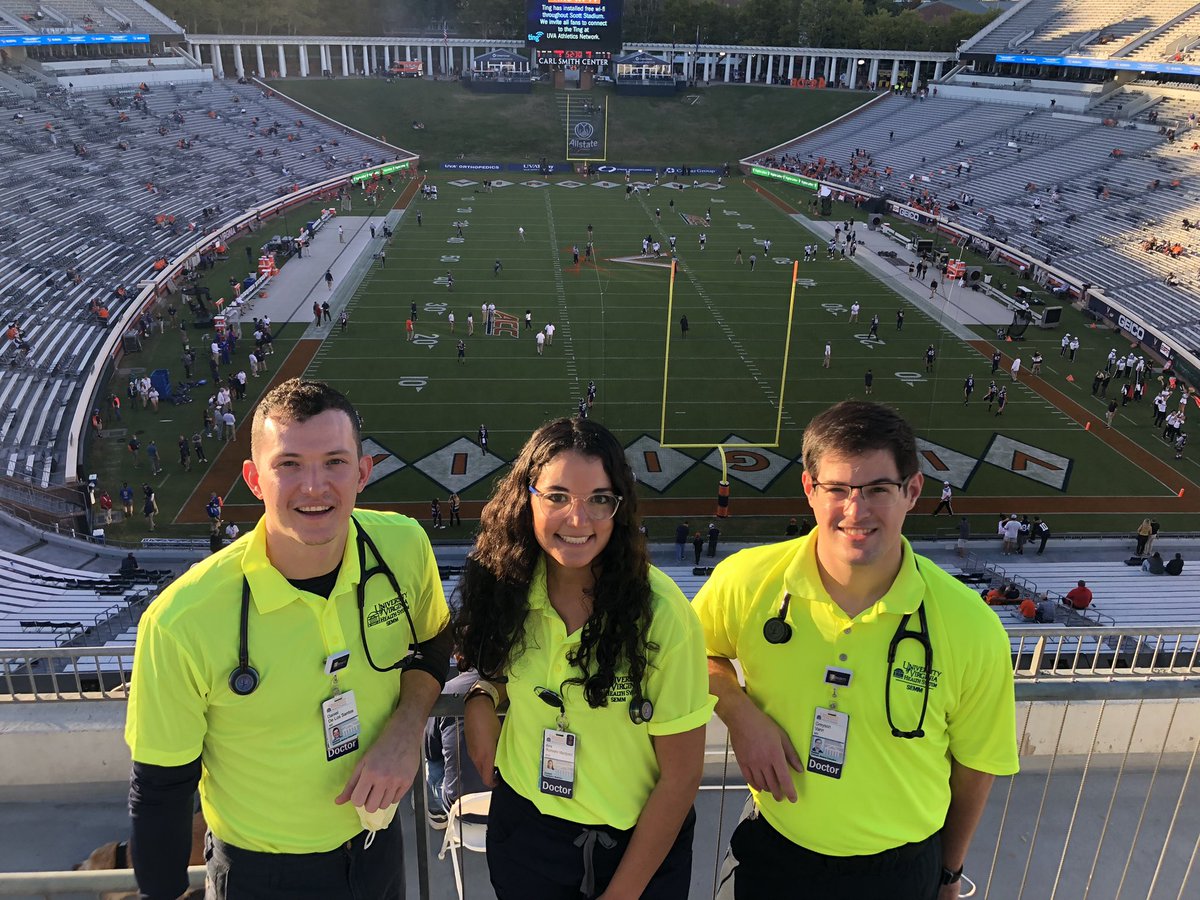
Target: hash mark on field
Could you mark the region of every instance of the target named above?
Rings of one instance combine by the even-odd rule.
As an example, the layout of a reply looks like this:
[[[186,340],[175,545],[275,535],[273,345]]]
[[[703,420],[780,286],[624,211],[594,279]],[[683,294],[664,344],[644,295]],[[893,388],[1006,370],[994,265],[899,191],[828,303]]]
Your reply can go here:
[[[579,380],[577,372],[572,333],[567,307],[561,260],[556,233],[556,227],[549,192],[543,195],[547,218],[555,286],[559,310],[559,329],[562,333],[564,353],[568,374],[572,382],[571,398],[579,397]]]

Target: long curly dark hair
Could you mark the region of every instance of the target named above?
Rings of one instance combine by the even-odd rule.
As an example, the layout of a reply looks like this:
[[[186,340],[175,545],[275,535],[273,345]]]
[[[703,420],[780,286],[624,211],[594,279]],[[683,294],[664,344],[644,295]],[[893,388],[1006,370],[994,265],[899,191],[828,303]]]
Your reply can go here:
[[[619,441],[603,426],[584,418],[559,418],[540,427],[527,442],[507,474],[500,479],[482,513],[480,533],[459,583],[460,602],[452,623],[456,646],[465,666],[477,669],[484,678],[501,678],[525,649],[525,621],[529,611],[528,589],[542,550],[534,534],[529,488],[554,457],[570,450],[601,461],[616,493],[624,497],[614,518],[612,537],[591,565],[595,580],[592,612],[582,629],[580,644],[567,658],[582,674],[568,683],[582,684],[587,701],[593,708],[605,705],[619,668],[625,664],[635,691],[639,690],[647,665],[647,650],[657,649],[646,641],[650,620],[649,557],[640,531],[634,478]]]

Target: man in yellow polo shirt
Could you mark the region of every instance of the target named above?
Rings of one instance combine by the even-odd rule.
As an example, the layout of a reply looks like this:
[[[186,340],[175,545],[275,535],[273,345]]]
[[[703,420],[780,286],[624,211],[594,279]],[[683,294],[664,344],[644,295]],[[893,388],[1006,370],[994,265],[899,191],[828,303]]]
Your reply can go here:
[[[424,725],[445,678],[449,657],[445,626],[448,614],[435,559],[423,529],[408,517],[353,509],[371,471],[371,458],[362,455],[358,415],[345,397],[322,383],[290,379],[266,394],[256,412],[244,480],[266,508],[256,529],[178,578],[151,606],[140,623],[126,731],[134,762],[130,796],[133,864],[144,900],[174,900],[185,891],[193,795],[198,782],[208,834],[208,900],[335,900],[404,898],[401,828],[383,821],[412,784],[417,768]]]
[[[818,522],[815,531],[797,540],[743,551],[719,565],[694,602],[706,635],[711,690],[753,797],[732,838],[717,897],[727,900],[785,896],[800,883],[811,896],[839,900],[945,900],[957,897],[964,859],[994,778],[1018,769],[1010,646],[999,619],[972,591],[913,551],[900,530],[922,490],[914,433],[902,418],[884,405],[847,400],[820,414],[805,428],[803,485]],[[732,659],[741,664],[746,689],[739,686]]]

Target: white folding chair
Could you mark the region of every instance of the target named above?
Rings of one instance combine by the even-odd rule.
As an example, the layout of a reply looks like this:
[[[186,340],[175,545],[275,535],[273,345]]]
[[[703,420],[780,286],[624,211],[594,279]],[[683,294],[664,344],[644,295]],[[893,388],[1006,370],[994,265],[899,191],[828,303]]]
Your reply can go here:
[[[461,849],[482,853],[486,852],[487,817],[490,810],[491,791],[463,795],[458,798],[450,808],[442,847],[438,857],[440,861],[450,852],[459,900],[464,900],[464,891],[459,853]]]

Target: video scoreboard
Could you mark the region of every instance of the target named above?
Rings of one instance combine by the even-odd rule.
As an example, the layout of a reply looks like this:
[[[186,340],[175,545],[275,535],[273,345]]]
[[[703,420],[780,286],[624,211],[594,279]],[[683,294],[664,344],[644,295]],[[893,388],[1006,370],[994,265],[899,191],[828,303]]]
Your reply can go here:
[[[622,47],[621,24],[624,0],[560,0],[556,2],[529,0],[527,7],[527,43],[538,64],[557,66],[603,66],[611,60],[614,51],[619,51]]]

